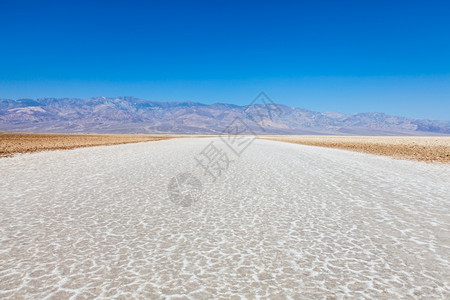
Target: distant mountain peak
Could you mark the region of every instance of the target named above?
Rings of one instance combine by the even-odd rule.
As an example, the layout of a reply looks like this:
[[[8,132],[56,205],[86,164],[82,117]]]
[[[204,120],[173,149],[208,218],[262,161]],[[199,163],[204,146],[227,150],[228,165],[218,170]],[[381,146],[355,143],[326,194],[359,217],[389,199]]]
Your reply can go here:
[[[209,105],[191,101],[169,102],[151,101],[130,96],[114,97],[97,96],[86,99],[70,98],[48,98],[11,100],[7,99],[0,100],[0,130],[47,132],[86,132],[109,133],[177,133],[200,134],[216,134],[221,132],[238,117],[245,122],[252,131],[258,134],[347,134],[370,135],[427,135],[450,134],[450,121],[426,120],[393,116],[380,112],[370,112],[346,114],[335,112],[316,112],[305,109],[278,105],[283,114],[275,114],[270,118],[266,118],[264,122],[266,127],[255,124],[253,119],[247,115],[246,106],[223,103],[216,103]]]

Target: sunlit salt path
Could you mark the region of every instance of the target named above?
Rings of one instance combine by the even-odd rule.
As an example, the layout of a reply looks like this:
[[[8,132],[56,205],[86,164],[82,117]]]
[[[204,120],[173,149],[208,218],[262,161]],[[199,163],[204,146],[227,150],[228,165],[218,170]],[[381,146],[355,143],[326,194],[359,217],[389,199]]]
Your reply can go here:
[[[107,298],[168,299],[237,299],[241,298],[300,299],[359,297],[386,299],[411,298],[431,298],[450,299],[450,166],[398,160],[353,152],[259,140],[250,145],[240,157],[231,157],[232,161],[215,182],[196,164],[195,157],[212,141],[219,146],[222,141],[217,138],[186,138],[146,143],[87,148],[65,151],[44,152],[0,159],[0,298],[57,299]],[[202,184],[197,200],[185,208],[171,200],[168,194],[168,184],[173,177],[184,172],[191,172]]]

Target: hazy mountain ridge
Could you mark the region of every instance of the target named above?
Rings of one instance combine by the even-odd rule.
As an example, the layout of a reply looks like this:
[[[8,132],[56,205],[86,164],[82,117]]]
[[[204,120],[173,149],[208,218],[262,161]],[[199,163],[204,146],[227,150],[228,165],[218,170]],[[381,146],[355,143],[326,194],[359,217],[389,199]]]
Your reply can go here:
[[[0,100],[0,130],[53,132],[140,133],[195,133],[208,134],[221,133],[236,117],[240,117],[250,127],[253,132],[260,134],[344,134],[389,135],[398,134],[413,135],[450,134],[450,121],[426,120],[393,116],[382,113],[363,113],[345,114],[334,112],[327,112],[323,113],[279,105],[282,115],[274,114],[272,119],[266,118],[263,123],[263,129],[253,122],[244,111],[246,107],[230,104],[217,103],[209,105],[193,102],[161,102],[145,100],[132,97],[118,97],[114,98],[97,97],[88,99],[68,98],[49,98],[12,100],[6,99]]]

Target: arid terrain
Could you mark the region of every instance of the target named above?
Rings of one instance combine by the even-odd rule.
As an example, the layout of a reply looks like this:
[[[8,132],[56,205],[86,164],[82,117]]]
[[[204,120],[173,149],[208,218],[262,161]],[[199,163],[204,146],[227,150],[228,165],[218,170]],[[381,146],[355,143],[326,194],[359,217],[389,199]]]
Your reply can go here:
[[[342,149],[372,154],[389,156],[399,159],[415,160],[420,161],[433,162],[450,163],[450,137],[419,137],[397,136],[269,136],[263,138],[279,141],[307,145],[334,148]]]
[[[10,156],[19,153],[26,153],[50,150],[56,150],[71,149],[84,147],[131,143],[161,140],[171,138],[170,136],[154,135],[124,134],[53,134],[31,133],[0,132],[0,157]]]
[[[70,151],[46,151],[0,159],[0,299],[333,299],[450,299],[450,201],[450,165],[432,164],[342,150],[257,139],[239,155],[233,154],[219,137],[174,139],[151,142],[74,149]],[[231,161],[221,169],[213,168],[216,180],[199,165],[197,159],[206,160],[201,154],[211,154],[212,145],[223,151]],[[182,181],[183,174],[191,174],[192,181]]]
[[[443,163],[450,163],[450,137],[439,136],[427,137],[387,136],[336,136],[306,135],[302,136],[294,135],[285,136],[281,135],[272,135],[270,136],[263,136],[259,138],[292,143],[307,145],[342,149],[379,155],[383,155],[401,159]],[[158,135],[136,134],[59,134],[0,132],[0,157],[10,156],[19,153],[26,153],[50,150],[60,150],[94,146],[121,144],[161,140],[173,138],[188,137],[209,137],[204,135]],[[213,137],[217,135],[209,135]]]

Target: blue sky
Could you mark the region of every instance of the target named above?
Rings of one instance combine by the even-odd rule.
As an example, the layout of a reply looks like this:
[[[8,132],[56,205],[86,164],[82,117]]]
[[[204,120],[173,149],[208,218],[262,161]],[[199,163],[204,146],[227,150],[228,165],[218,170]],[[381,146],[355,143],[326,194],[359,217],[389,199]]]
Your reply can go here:
[[[182,1],[42,1],[0,0],[0,98],[11,98],[116,96],[127,95],[162,101],[196,101],[205,103],[224,102],[246,105],[263,89],[277,103],[322,111],[358,112],[378,111],[399,115],[450,120],[450,1]]]

